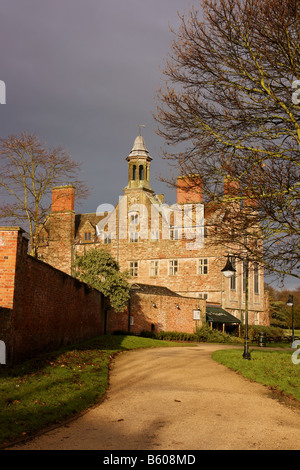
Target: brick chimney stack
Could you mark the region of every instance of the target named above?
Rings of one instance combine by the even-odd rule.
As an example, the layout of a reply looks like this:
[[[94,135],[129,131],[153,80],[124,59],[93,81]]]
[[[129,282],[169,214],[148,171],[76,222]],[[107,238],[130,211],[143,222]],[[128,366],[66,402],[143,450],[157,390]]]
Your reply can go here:
[[[72,185],[67,185],[63,186],[58,186],[52,189],[52,210],[48,222],[45,226],[49,235],[47,247],[40,246],[39,253],[43,255],[43,260],[49,264],[69,274],[72,274],[73,252],[73,244],[75,233],[75,213],[74,209],[75,205],[75,187]]]
[[[52,212],[59,212],[74,211],[75,203],[75,187],[72,185],[67,185],[65,186],[59,186],[52,189]]]
[[[247,198],[246,200],[245,198],[244,204],[244,208],[248,208],[250,209],[252,208],[253,210],[257,209],[258,205],[258,203],[257,199]]]
[[[202,179],[200,175],[188,175],[182,176],[177,178],[177,203],[203,203],[203,186]]]
[[[226,196],[230,198],[233,198],[239,195],[239,182],[236,180],[232,179],[228,177],[229,178],[225,178],[224,183],[224,197],[226,200]]]

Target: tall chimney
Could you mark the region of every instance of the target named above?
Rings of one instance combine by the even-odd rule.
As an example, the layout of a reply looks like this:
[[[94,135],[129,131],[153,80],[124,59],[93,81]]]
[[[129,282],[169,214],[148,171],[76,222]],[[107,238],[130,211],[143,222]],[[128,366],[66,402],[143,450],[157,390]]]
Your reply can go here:
[[[224,179],[224,197],[225,199],[234,198],[238,196],[239,194],[239,181],[233,179],[229,177],[228,177]]]
[[[258,205],[258,203],[257,199],[252,198],[248,198],[244,200],[244,208],[248,208],[257,209]]]
[[[52,189],[52,212],[59,212],[74,211],[75,203],[75,187],[72,185],[67,185],[65,186],[59,186]]]
[[[203,184],[202,179],[200,175],[186,175],[177,178],[177,203],[203,203]]]

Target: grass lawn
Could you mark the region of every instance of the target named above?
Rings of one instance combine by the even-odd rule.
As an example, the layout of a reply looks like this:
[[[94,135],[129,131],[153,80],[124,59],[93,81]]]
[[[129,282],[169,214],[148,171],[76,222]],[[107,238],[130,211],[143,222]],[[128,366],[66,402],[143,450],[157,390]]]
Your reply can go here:
[[[99,402],[105,394],[108,384],[108,373],[110,361],[113,355],[119,352],[138,348],[184,346],[186,344],[133,336],[105,335],[92,340],[62,349],[56,352],[48,353],[14,367],[0,366],[0,448],[16,439],[26,437],[48,426],[60,423]]]
[[[243,351],[239,349],[231,350],[223,350],[215,351],[212,356],[214,360],[240,373],[245,377],[249,379],[263,384],[268,386],[273,390],[281,391],[288,396],[293,398],[300,402],[300,364],[294,364],[292,361],[292,354],[295,350],[270,351],[262,350],[256,350],[252,351],[250,346],[251,356],[251,360],[245,360],[242,356]]]

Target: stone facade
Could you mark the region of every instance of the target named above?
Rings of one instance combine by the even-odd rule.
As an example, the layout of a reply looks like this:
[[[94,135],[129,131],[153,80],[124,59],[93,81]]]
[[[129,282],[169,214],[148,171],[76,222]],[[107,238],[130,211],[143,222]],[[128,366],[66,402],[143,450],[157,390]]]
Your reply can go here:
[[[206,299],[208,303],[218,304],[242,321],[246,304],[243,289],[243,264],[236,259],[236,274],[233,279],[226,279],[221,273],[229,253],[220,244],[212,245],[211,240],[214,224],[218,223],[217,212],[203,203],[201,179],[199,176],[177,178],[177,202],[172,206],[166,206],[163,195],[155,195],[150,184],[150,167],[151,159],[143,138],[140,134],[135,140],[133,147],[127,158],[128,166],[128,182],[116,207],[108,213],[74,214],[74,187],[62,187],[54,189],[52,212],[41,231],[39,255],[44,261],[71,275],[75,254],[81,255],[87,250],[94,247],[106,249],[118,262],[122,271],[126,270],[130,272],[132,283],[164,287],[186,298]],[[250,266],[249,275],[249,324],[268,324],[269,320],[267,304],[265,299],[263,270],[257,266]],[[225,195],[233,186],[225,181]]]

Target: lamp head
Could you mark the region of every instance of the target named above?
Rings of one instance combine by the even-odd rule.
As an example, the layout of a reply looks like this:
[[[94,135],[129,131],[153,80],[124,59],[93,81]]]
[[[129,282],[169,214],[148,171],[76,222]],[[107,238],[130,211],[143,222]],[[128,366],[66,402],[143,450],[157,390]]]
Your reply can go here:
[[[291,295],[290,294],[287,302],[287,306],[288,306],[292,307],[293,305],[293,296]]]
[[[229,254],[227,260],[225,267],[220,271],[224,274],[225,277],[229,278],[233,276],[236,271],[234,267],[233,267],[231,262],[230,259]]]

